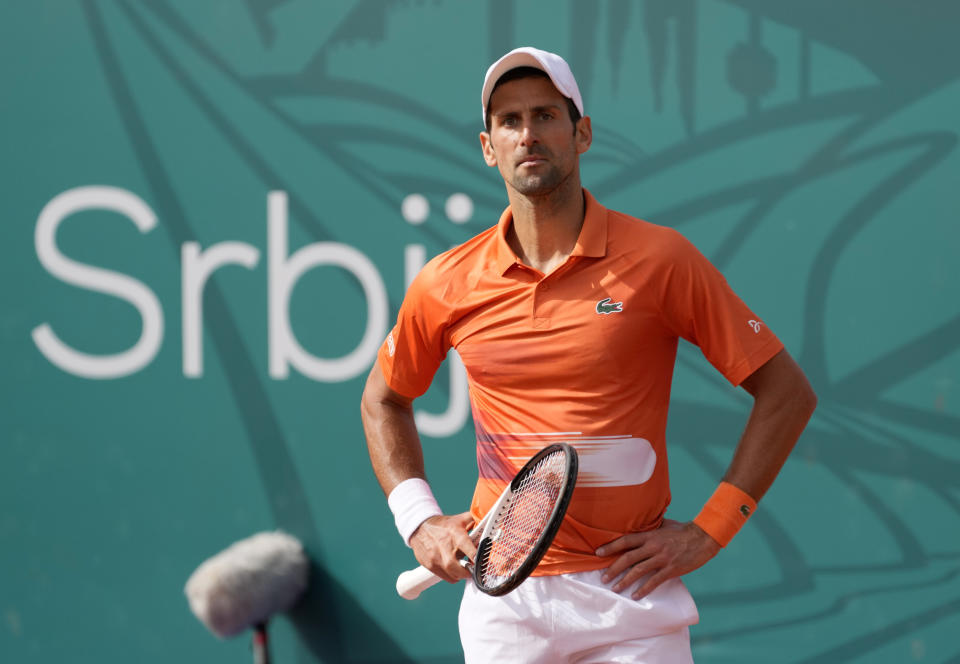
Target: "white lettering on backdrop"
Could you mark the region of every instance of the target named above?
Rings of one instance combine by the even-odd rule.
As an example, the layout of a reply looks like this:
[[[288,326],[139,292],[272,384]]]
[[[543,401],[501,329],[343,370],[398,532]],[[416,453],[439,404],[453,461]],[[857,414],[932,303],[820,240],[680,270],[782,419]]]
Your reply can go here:
[[[269,375],[275,379],[287,378],[290,366],[314,380],[340,383],[367,372],[388,329],[389,305],[385,286],[379,271],[366,255],[349,245],[332,242],[312,243],[288,255],[287,197],[284,191],[268,193],[267,215],[268,343]],[[133,346],[119,353],[98,355],[81,352],[64,343],[46,322],[33,329],[32,338],[45,358],[63,371],[89,379],[115,379],[136,373],[151,363],[163,345],[164,317],[160,301],[147,285],[127,275],[76,261],[62,254],[55,241],[58,228],[68,216],[88,210],[108,210],[128,217],[143,234],[157,226],[157,216],[143,200],[125,189],[107,186],[84,186],[68,190],[53,198],[40,212],[35,230],[35,246],[39,262],[50,274],[71,285],[123,299],[136,308],[142,320],[141,336]],[[367,305],[366,327],[358,344],[350,353],[338,358],[318,358],[301,347],[290,324],[289,307],[291,294],[298,280],[310,269],[324,265],[337,267],[351,273],[361,285]],[[198,242],[185,242],[181,248],[181,271],[183,374],[191,379],[203,377],[203,289],[214,271],[231,264],[253,270],[259,263],[261,250],[245,242],[224,241],[202,250]],[[444,438],[460,430],[469,417],[469,400],[465,369],[455,350],[448,357],[450,396],[447,411],[436,415],[419,409],[414,413],[422,434]],[[427,260],[425,246],[412,243],[404,248],[404,274],[407,287]],[[473,211],[457,198],[459,212],[451,217],[449,200],[446,215],[456,223],[464,223]]]

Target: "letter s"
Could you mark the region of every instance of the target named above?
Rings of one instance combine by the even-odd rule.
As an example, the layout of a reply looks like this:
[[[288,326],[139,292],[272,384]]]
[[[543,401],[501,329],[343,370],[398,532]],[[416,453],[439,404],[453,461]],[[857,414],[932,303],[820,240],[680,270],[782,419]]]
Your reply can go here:
[[[57,248],[55,238],[57,229],[62,220],[71,214],[92,209],[105,209],[123,214],[133,221],[142,233],[150,231],[157,223],[156,216],[146,203],[135,195],[123,189],[104,186],[84,186],[65,191],[51,200],[39,214],[35,231],[35,245],[38,258],[45,269],[60,280],[82,288],[115,296],[131,303],[140,313],[143,323],[141,336],[134,346],[123,352],[110,355],[93,355],[80,352],[68,346],[58,338],[46,322],[33,329],[32,338],[43,355],[52,363],[63,370],[78,376],[97,379],[118,378],[136,372],[151,362],[160,348],[163,335],[163,313],[158,299],[150,289],[134,278],[109,270],[80,263],[64,256]]]

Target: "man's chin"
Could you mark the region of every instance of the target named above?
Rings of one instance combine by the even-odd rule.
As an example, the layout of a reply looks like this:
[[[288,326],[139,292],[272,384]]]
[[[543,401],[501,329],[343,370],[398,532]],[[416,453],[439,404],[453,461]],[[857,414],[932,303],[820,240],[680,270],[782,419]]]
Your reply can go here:
[[[558,183],[554,178],[532,177],[526,177],[514,181],[513,186],[517,192],[526,196],[540,196],[548,194],[557,188]]]

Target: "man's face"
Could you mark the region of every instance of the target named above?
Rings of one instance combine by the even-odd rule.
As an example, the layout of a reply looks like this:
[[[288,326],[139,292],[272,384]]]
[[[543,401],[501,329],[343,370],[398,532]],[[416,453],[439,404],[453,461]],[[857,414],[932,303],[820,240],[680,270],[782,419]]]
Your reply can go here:
[[[568,112],[566,100],[547,78],[529,77],[506,82],[497,88],[490,98],[490,130],[480,135],[485,161],[489,166],[497,166],[508,187],[528,196],[544,195],[552,191],[574,174],[578,174],[578,156],[589,148],[591,138],[589,118],[581,118],[575,129]]]

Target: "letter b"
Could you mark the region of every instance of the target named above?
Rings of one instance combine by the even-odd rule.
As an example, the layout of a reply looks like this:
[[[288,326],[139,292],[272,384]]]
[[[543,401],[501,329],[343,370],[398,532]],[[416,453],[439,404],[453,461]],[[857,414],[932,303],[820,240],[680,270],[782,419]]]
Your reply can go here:
[[[373,361],[386,332],[388,312],[388,301],[385,286],[375,266],[364,254],[347,245],[329,242],[316,243],[303,247],[288,258],[287,198],[285,192],[275,191],[268,194],[268,289],[269,371],[272,378],[283,379],[288,376],[290,363],[304,375],[319,381],[336,382],[348,380],[366,371]],[[367,319],[365,332],[358,346],[351,353],[336,359],[323,359],[311,355],[299,344],[290,326],[289,303],[292,291],[301,274],[319,265],[333,265],[347,270],[357,278],[363,289],[367,304]]]

